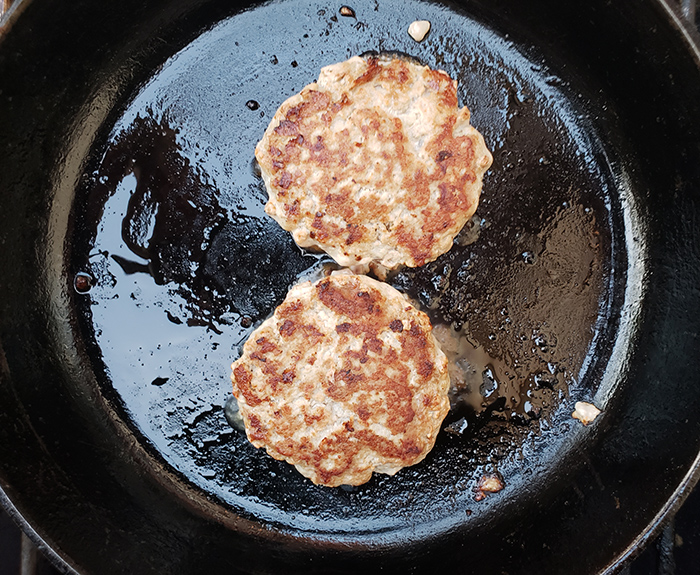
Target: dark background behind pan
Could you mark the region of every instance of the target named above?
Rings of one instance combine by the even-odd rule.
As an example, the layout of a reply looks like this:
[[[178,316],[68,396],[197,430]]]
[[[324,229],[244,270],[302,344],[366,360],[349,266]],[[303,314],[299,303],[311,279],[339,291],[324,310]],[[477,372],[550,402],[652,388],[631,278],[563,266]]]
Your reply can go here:
[[[700,492],[694,490],[670,523],[655,540],[649,541],[640,554],[626,564],[625,568],[620,571],[622,575],[694,575],[700,562]],[[63,572],[52,565],[50,561],[41,554],[29,538],[21,534],[20,530],[8,515],[0,511],[0,575],[56,575]]]
[[[2,259],[2,344],[1,487],[43,538],[79,565],[107,572],[193,572],[249,566],[265,569],[284,561],[289,569],[351,570],[360,564],[420,570],[430,562],[462,570],[465,554],[474,571],[530,572],[533,564],[542,572],[587,572],[605,567],[626,549],[689,484],[700,438],[697,422],[697,376],[688,358],[698,357],[698,277],[699,85],[697,61],[665,8],[659,4],[562,6],[546,2],[523,6],[506,2],[465,4],[468,14],[498,31],[508,30],[520,45],[536,45],[550,65],[583,86],[589,99],[597,88],[614,110],[601,110],[598,126],[622,174],[628,179],[643,218],[636,239],[649,247],[639,328],[634,334],[634,349],[619,368],[625,379],[617,390],[605,428],[581,449],[584,463],[555,479],[554,496],[541,501],[527,517],[505,515],[484,523],[481,536],[464,542],[460,531],[411,549],[377,548],[360,538],[347,546],[310,535],[296,539],[235,517],[202,496],[148,454],[104,399],[80,347],[75,354],[75,325],[64,320],[71,298],[65,270],[64,236],[50,236],[70,221],[71,201],[85,167],[85,155],[117,118],[119,103],[166,58],[193,39],[203,28],[229,15],[232,8],[207,3],[158,6],[72,4],[68,6],[31,2],[0,44],[3,152],[0,186],[3,194]]]

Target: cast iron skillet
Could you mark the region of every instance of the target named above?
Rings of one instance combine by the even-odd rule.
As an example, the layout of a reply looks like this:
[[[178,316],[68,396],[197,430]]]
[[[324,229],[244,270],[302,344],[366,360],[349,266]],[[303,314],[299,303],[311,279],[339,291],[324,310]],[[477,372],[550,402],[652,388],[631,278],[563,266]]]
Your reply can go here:
[[[0,484],[3,503],[61,566],[82,573],[336,572],[453,570],[480,573],[594,573],[615,570],[656,529],[697,480],[700,330],[700,65],[697,44],[663,3],[468,2],[459,4],[355,2],[355,17],[341,17],[338,5],[290,1],[249,7],[214,1],[96,3],[24,0],[6,20],[0,38],[0,255]],[[365,51],[402,53],[452,73],[495,157],[477,216],[448,254],[421,270],[406,270],[389,279],[428,311],[436,324],[450,325],[476,378],[456,402],[435,448],[423,464],[352,490],[314,487],[289,467],[251,448],[225,418],[227,365],[250,330],[280,302],[291,282],[317,273],[324,261],[300,251],[260,212],[265,193],[252,160],[252,147],[280,102],[317,77],[319,67]],[[597,404],[604,412],[587,428],[570,417],[579,399]],[[431,20],[434,29],[420,46],[404,30],[419,17]],[[506,487],[484,498],[478,487],[483,475],[499,475]]]

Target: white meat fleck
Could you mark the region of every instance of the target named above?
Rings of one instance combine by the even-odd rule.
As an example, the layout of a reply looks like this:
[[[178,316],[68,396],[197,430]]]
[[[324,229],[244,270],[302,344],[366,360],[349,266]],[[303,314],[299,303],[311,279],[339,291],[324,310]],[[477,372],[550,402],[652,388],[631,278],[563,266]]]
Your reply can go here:
[[[596,406],[590,403],[578,401],[575,405],[575,410],[572,414],[572,417],[579,420],[585,425],[587,425],[593,422],[601,412]]]

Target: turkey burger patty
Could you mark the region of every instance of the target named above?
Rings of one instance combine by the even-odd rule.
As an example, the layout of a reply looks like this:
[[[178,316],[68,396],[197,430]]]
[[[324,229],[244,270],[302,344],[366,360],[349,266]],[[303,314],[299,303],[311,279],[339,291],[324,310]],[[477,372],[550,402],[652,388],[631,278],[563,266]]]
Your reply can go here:
[[[265,211],[293,236],[299,246],[320,248],[342,265],[364,272],[372,265],[388,270],[404,265],[417,268],[451,249],[452,241],[477,208],[484,173],[491,165],[492,157],[478,131],[470,125],[470,111],[458,106],[457,83],[445,73],[400,58],[357,57],[323,68],[318,79],[281,105],[255,150],[269,196]]]
[[[394,475],[400,468],[421,462],[432,448],[441,424],[449,409],[447,360],[434,338],[428,317],[413,306],[393,287],[364,276],[340,272],[314,283],[306,282],[295,286],[272,316],[253,332],[244,346],[243,354],[232,366],[233,391],[238,401],[248,438],[255,447],[264,447],[272,457],[289,462],[315,483],[328,486],[359,485],[369,480],[373,471]]]

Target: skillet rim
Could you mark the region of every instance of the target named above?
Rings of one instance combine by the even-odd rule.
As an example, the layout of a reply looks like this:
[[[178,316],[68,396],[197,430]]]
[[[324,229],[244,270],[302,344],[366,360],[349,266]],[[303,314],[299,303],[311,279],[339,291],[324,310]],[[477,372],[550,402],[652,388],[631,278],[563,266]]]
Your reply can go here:
[[[657,514],[644,532],[639,535],[619,558],[604,571],[604,573],[615,573],[625,563],[641,551],[641,547],[658,534],[670,519],[670,515],[678,510],[700,479],[700,452],[696,458],[681,482],[674,491],[672,497],[667,500],[666,504]],[[680,7],[670,4],[671,0],[652,0],[664,8],[674,27],[682,33],[686,46],[692,53],[696,63],[700,69],[700,33],[680,14]],[[60,568],[69,569],[74,573],[73,568],[60,557],[29,524],[12,502],[0,485],[0,503],[38,546],[45,553],[49,555],[49,559]],[[21,14],[30,0],[18,0],[0,20],[0,39],[3,32],[7,31]]]

